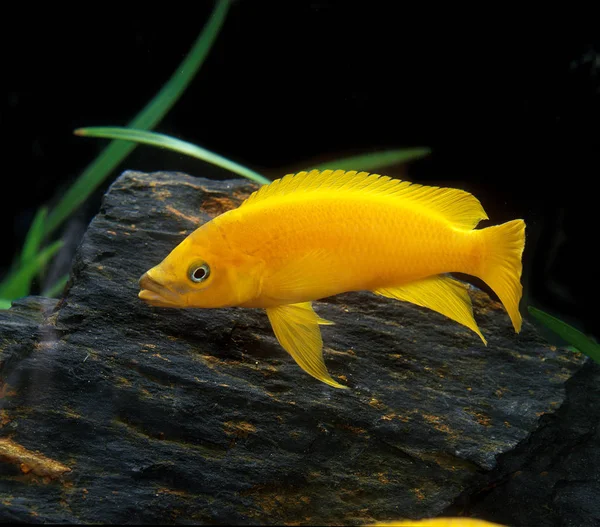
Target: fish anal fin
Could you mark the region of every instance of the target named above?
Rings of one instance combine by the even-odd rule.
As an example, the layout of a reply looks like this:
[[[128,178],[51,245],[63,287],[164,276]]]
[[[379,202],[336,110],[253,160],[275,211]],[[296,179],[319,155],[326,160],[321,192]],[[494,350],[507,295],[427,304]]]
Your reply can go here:
[[[266,311],[276,337],[281,345],[294,359],[300,367],[310,375],[323,382],[336,388],[348,389],[347,387],[338,383],[331,378],[325,365],[322,352],[322,339],[319,324],[328,324],[329,322],[317,316],[309,302],[295,304],[290,304],[267,308]]]
[[[476,333],[482,339],[483,343],[488,344],[478,327],[473,315],[472,304],[465,284],[449,277],[438,275],[399,286],[383,288],[373,291],[379,295],[412,303],[435,311],[467,327]]]

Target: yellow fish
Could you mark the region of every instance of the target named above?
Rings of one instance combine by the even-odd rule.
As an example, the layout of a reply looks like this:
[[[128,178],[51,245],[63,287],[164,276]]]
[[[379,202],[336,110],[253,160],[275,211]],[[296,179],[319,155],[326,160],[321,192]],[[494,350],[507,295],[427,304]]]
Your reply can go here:
[[[472,518],[453,517],[455,518],[441,518],[418,520],[395,521],[385,522],[379,522],[371,525],[370,527],[503,527],[502,525]]]
[[[324,364],[319,324],[331,324],[313,312],[311,301],[348,291],[368,290],[380,295],[430,308],[470,328],[486,342],[475,321],[466,285],[446,275],[451,272],[461,272],[481,278],[496,293],[505,307],[516,332],[520,331],[522,319],[518,309],[523,289],[520,283],[526,224],[521,219],[478,230],[473,228],[487,216],[478,200],[463,190],[425,186],[365,172],[314,170],[288,175],[260,188],[239,207],[217,217],[198,228],[179,244],[164,260],[141,276],[139,297],[152,305],[177,308],[218,308],[234,306],[265,309],[277,339],[307,373],[333,387],[346,388],[331,378]]]

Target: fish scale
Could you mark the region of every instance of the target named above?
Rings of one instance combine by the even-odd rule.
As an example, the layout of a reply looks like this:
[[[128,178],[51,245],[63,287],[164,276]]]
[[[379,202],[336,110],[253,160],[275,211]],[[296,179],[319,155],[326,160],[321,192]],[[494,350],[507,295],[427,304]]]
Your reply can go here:
[[[448,222],[434,218],[421,217],[395,202],[375,199],[359,200],[351,198],[333,200],[325,193],[314,193],[309,200],[287,200],[268,207],[254,207],[245,212],[244,229],[237,228],[237,218],[224,215],[218,226],[224,230],[233,229],[229,236],[241,250],[283,265],[288,258],[300,258],[308,252],[323,248],[331,250],[329,265],[352,267],[351,283],[340,284],[340,292],[370,288],[373,284],[372,275],[385,277],[384,282],[377,285],[397,285],[408,280],[450,271],[471,272],[466,267],[471,242],[475,241],[470,231],[454,229]],[[269,234],[259,241],[249,235],[262,225],[272,226]]]

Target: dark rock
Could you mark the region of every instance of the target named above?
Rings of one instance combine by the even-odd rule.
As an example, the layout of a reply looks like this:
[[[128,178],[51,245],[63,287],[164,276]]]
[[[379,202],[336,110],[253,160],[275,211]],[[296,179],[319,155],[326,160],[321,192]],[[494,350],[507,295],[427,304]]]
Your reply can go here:
[[[476,317],[490,345],[486,349],[472,332],[434,312],[367,293],[344,294],[314,304],[318,314],[337,323],[323,328],[326,363],[332,376],[352,388],[338,391],[306,375],[276,342],[264,311],[247,309],[179,310],[149,307],[137,298],[139,275],[156,264],[197,225],[238,204],[256,187],[240,180],[218,182],[171,173],[144,174],[127,171],[111,186],[99,215],[92,222],[77,253],[68,290],[52,311],[53,303],[34,298],[19,301],[7,312],[0,312],[1,436],[6,439],[0,467],[1,521],[136,523],[364,523],[368,521],[438,515],[459,498],[479,491],[482,479],[499,471],[498,459],[510,458],[563,403],[566,383],[584,362],[579,355],[548,346],[526,321],[520,335],[515,335],[505,311],[479,290],[472,290]],[[555,507],[581,507],[571,496],[585,496],[572,485],[556,496]],[[480,515],[492,520],[498,517],[484,510]],[[533,462],[532,457],[522,456],[521,465]]]
[[[445,513],[453,516],[459,513],[493,517],[502,524],[518,526],[534,525],[538,527],[563,526],[592,527],[600,526],[600,381],[600,366],[589,360],[567,383],[566,401],[556,413],[543,415],[537,430],[512,451],[499,457],[497,467],[481,477],[477,485],[481,490],[477,492],[465,492]]]

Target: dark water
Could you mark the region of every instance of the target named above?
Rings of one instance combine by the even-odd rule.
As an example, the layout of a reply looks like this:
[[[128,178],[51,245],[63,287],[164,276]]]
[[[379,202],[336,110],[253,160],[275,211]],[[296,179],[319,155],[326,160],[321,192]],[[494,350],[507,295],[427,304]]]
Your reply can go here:
[[[555,23],[518,13],[438,12],[433,8],[418,14],[401,2],[265,1],[234,0],[218,39],[193,83],[155,130],[201,145],[274,178],[317,162],[383,149],[426,146],[434,152],[426,159],[377,171],[421,183],[461,188],[475,194],[491,218],[481,227],[523,217],[527,224],[522,312],[532,303],[599,337],[596,302],[599,297],[597,182],[600,166],[600,40],[596,27],[588,32],[583,14],[573,26],[558,17]],[[125,126],[163,86],[193,44],[214,7],[212,0],[192,4],[120,10],[97,3],[82,10],[13,6],[4,15],[1,112],[3,184],[1,215],[4,247],[0,257],[0,280],[5,276],[39,206],[53,205],[108,141],[75,137],[71,131],[82,126]],[[0,442],[7,438],[63,460],[65,436],[85,460],[85,418],[115,427],[114,410],[146,425],[156,419],[159,443],[167,423],[177,423],[167,434],[198,422],[210,434],[219,432],[206,416],[221,410],[198,403],[225,394],[225,410],[241,414],[254,408],[259,435],[247,448],[261,463],[276,450],[266,430],[262,391],[255,401],[224,383],[199,393],[197,384],[157,383],[155,377],[132,374],[136,384],[132,390],[119,372],[138,362],[137,324],[131,323],[132,361],[114,365],[112,359],[124,357],[124,341],[99,348],[98,357],[80,359],[78,346],[67,339],[59,344],[74,355],[52,353],[21,328],[2,352],[14,362],[0,362]],[[569,383],[569,400],[558,417],[544,416],[535,438],[526,438],[519,447],[534,459],[525,472],[540,473],[542,484],[522,496],[520,511],[530,512],[530,497],[543,494],[548,473],[562,484],[575,473],[575,481],[597,482],[597,441],[597,371],[590,368]],[[218,179],[237,176],[203,162],[151,147],[139,146],[58,233],[68,243],[49,271],[55,277],[69,270],[72,257],[90,220],[98,213],[103,193],[122,170],[177,171]],[[134,465],[135,478],[174,479],[172,443],[164,442],[166,455],[144,475],[134,456],[115,455],[113,474],[130,477],[122,465]],[[15,492],[15,503],[3,498],[0,516],[14,519],[31,506],[13,490],[27,484],[23,465],[3,468],[4,497]],[[589,483],[583,492],[546,497],[584,514],[596,503]],[[104,508],[105,492],[94,498],[94,487],[80,464],[67,503],[76,505],[80,487]],[[509,499],[492,504],[499,494],[484,486],[480,509],[506,518]],[[185,363],[197,356],[186,351],[180,365],[157,367],[165,379],[182,379],[192,371]],[[331,416],[302,415],[314,428],[339,421],[345,428],[344,413],[332,406]],[[291,480],[282,462],[273,465],[279,480],[265,468],[265,479],[276,481],[274,496]],[[511,479],[522,470],[519,451],[496,471]],[[264,360],[234,343],[229,351],[236,362]],[[135,499],[135,518],[169,518]],[[136,403],[131,393],[146,383],[161,397]],[[182,490],[205,489],[202,469],[182,482]],[[288,411],[295,418],[306,409],[328,404],[319,396]],[[99,390],[105,414],[89,407],[92,390]],[[166,359],[156,354],[139,359],[142,370]],[[437,401],[438,378],[429,391],[414,389],[410,397],[429,394]],[[361,405],[370,411],[380,403],[366,391]],[[493,375],[486,372],[473,378],[487,387]],[[430,415],[425,430],[438,430],[438,417]],[[530,516],[552,521],[546,512],[533,508]],[[163,506],[152,489],[147,502],[158,508]],[[236,518],[225,509],[205,518]],[[296,439],[285,439],[305,455],[314,445],[298,447]],[[90,335],[107,322],[95,311],[101,323],[90,323]],[[196,318],[188,312],[180,318],[196,328]],[[105,448],[99,426],[89,432]],[[22,399],[39,414],[22,412]],[[293,490],[289,503],[304,508]],[[215,472],[220,478],[221,458],[215,455]],[[248,333],[256,324],[253,320],[239,327]],[[49,397],[48,408],[30,402]],[[202,442],[205,438],[195,430],[188,437]],[[533,389],[521,394],[527,406]],[[134,319],[141,304],[125,314]],[[353,437],[348,451],[360,447]],[[70,321],[77,329],[80,312]],[[154,403],[171,421],[153,410]],[[277,421],[275,431],[288,433]],[[190,404],[180,393],[189,390]],[[385,415],[382,427],[392,426]],[[345,402],[339,407],[352,414]]]
[[[273,178],[309,160],[323,160],[376,149],[425,145],[434,149],[431,158],[410,165],[406,173],[394,167],[384,172],[421,182],[458,186],[474,193],[482,202],[494,224],[520,216],[528,223],[528,242],[525,258],[526,299],[598,334],[592,308],[600,291],[593,254],[597,238],[596,194],[590,187],[599,170],[599,67],[597,35],[582,28],[567,38],[549,25],[521,17],[506,24],[470,23],[456,13],[439,28],[433,15],[405,13],[392,3],[348,5],[342,2],[261,2],[235,1],[218,41],[192,85],[156,130],[194,142],[266,173]],[[199,2],[190,16],[178,9],[121,13],[99,9],[91,15],[72,18],[40,13],[35,17],[15,18],[16,29],[5,49],[2,113],[4,176],[13,189],[4,195],[1,212],[5,243],[0,268],[5,273],[38,206],[55,199],[99,151],[104,141],[74,137],[71,133],[76,126],[125,125],[161,87],[189,49],[212,9],[212,2]],[[197,161],[149,147],[140,147],[117,169],[175,170],[221,178],[229,174]],[[74,246],[86,224],[98,209],[101,192],[109,185],[110,181],[77,214],[78,226],[70,226]]]

